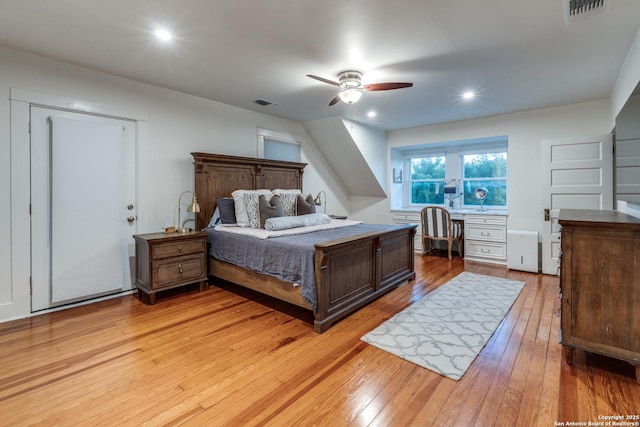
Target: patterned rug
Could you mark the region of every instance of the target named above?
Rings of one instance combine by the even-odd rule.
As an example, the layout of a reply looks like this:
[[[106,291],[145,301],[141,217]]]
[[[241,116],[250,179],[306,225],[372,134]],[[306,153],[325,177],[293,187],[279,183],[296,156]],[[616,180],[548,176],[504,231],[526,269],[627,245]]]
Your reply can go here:
[[[363,341],[452,379],[459,380],[488,341],[514,302],[524,286],[524,282],[516,281],[471,273],[463,272],[451,280],[362,337]]]

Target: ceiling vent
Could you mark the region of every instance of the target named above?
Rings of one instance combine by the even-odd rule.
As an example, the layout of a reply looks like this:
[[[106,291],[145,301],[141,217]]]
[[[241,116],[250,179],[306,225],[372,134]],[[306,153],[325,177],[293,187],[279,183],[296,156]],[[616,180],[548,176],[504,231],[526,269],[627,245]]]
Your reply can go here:
[[[577,21],[585,20],[593,16],[601,14],[608,13],[610,9],[612,0],[563,0],[564,7],[565,23],[567,25]]]
[[[263,106],[280,105],[276,103],[275,102],[264,99],[257,99],[252,102],[254,103]]]

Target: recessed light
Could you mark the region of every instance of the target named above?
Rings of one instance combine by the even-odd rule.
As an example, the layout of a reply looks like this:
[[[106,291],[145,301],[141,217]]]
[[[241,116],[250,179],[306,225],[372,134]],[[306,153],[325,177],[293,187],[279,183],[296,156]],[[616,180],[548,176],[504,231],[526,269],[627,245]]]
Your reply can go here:
[[[376,117],[377,113],[376,112],[372,110],[367,113],[367,115],[369,118],[373,118]]]
[[[173,37],[171,33],[165,29],[159,29],[155,31],[155,35],[160,39],[164,41],[168,41],[172,40]]]
[[[472,91],[467,91],[463,93],[462,97],[466,100],[470,100],[474,98],[475,97],[475,93]]]

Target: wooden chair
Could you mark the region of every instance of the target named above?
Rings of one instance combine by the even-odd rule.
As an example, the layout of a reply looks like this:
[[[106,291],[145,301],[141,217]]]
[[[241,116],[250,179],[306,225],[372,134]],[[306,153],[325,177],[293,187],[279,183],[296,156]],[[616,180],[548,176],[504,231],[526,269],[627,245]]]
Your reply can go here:
[[[450,212],[445,208],[437,206],[427,206],[421,210],[422,240],[422,255],[431,251],[432,245],[431,240],[446,240],[448,243],[448,259],[452,260],[452,251],[453,241],[457,239],[458,245],[458,255],[462,257],[463,232],[461,224],[454,222],[451,218]],[[429,243],[429,251],[425,250],[427,240]]]

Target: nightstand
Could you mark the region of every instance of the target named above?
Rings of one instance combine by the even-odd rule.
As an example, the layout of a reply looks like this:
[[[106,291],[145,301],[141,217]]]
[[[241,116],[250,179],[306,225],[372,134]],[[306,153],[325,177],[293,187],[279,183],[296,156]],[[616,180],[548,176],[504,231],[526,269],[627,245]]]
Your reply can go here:
[[[142,292],[148,295],[150,304],[154,305],[156,292],[199,282],[201,292],[207,280],[207,233],[199,231],[184,233],[154,233],[134,235],[136,258],[136,283],[139,299]]]

